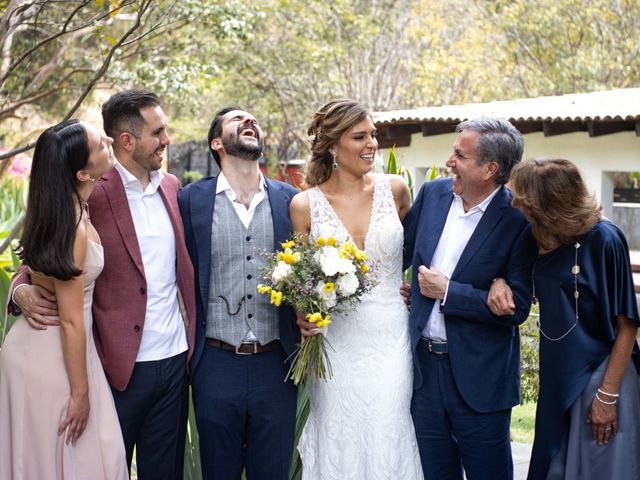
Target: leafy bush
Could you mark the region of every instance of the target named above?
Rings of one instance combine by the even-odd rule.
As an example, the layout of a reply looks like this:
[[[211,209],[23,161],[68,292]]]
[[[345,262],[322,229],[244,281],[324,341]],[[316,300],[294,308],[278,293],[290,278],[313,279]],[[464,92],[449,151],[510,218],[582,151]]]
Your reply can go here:
[[[539,388],[539,340],[538,317],[538,306],[533,304],[529,317],[520,328],[521,338],[521,379],[522,403],[537,402]]]
[[[24,176],[5,175],[0,181],[0,244],[4,243],[12,230],[21,219],[26,208],[26,203],[28,187],[28,180]],[[11,277],[19,265],[19,261],[13,252],[11,248],[6,248],[0,255],[0,346],[10,325],[8,316],[6,314],[6,304]]]
[[[183,173],[182,178],[182,182],[183,186],[187,186],[186,185],[201,179],[202,177],[203,179],[203,174],[198,171],[190,170],[188,170]]]

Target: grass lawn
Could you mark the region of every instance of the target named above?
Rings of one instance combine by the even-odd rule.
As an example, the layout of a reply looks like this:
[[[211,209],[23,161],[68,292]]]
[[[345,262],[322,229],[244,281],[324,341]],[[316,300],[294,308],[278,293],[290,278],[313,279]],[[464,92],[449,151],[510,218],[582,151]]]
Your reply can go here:
[[[511,433],[512,441],[529,444],[533,444],[535,422],[536,404],[534,403],[527,403],[513,407],[511,422]]]

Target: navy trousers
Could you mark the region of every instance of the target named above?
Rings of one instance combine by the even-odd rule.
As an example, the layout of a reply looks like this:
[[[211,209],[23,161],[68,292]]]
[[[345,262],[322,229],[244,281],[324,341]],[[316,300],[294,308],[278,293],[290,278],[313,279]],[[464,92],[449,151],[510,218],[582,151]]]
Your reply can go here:
[[[131,469],[132,457],[135,445],[138,480],[179,480],[183,478],[186,433],[188,413],[187,351],[173,357],[156,361],[137,362],[134,367],[131,379],[125,391],[121,392],[112,388],[116,408],[123,435],[129,469]]]
[[[234,352],[206,345],[192,379],[192,393],[200,443],[201,462],[204,480],[239,480],[244,467],[248,480],[287,480],[292,459],[296,414],[297,390],[291,381],[284,381],[288,370],[285,352],[279,348],[253,355],[239,355]]]
[[[487,413],[479,413],[470,408],[458,391],[447,354],[441,355],[429,352],[420,342],[417,349],[418,357],[423,378],[423,385],[413,393],[411,408],[425,479],[452,480],[463,480],[463,467],[468,480],[513,480],[513,468],[509,432],[511,409]]]

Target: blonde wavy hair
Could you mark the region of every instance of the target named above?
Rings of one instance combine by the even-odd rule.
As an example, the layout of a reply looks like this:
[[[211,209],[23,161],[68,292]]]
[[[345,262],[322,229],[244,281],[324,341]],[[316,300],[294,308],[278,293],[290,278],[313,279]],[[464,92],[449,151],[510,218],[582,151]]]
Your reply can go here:
[[[304,173],[304,181],[307,187],[311,187],[321,184],[327,181],[331,175],[333,158],[329,150],[337,144],[341,136],[357,124],[371,115],[367,107],[353,100],[345,99],[337,99],[327,103],[317,110],[307,130],[311,143],[311,156],[307,162]]]
[[[549,250],[555,248],[560,244],[572,245],[601,219],[602,210],[593,195],[589,193],[578,169],[572,162],[564,159],[548,158],[550,159],[533,159],[520,162],[513,168],[509,182],[513,195],[513,205],[522,208],[531,221],[533,235],[542,249]]]

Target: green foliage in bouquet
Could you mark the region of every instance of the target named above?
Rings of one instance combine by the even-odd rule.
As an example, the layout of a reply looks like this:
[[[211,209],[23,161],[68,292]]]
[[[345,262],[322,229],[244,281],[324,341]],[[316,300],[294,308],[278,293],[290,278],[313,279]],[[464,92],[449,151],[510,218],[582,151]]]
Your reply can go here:
[[[331,367],[327,354],[324,334],[331,322],[331,316],[334,312],[343,311],[362,297],[374,285],[369,275],[368,256],[351,241],[338,241],[332,236],[311,239],[307,242],[299,236],[295,236],[292,240],[282,243],[283,250],[271,255],[268,266],[263,275],[265,283],[258,285],[259,293],[270,296],[270,302],[276,306],[285,303],[306,314],[307,320],[316,325],[319,334],[305,339],[293,355],[292,365],[289,374],[296,385],[306,382],[311,375],[315,380],[331,378]]]

